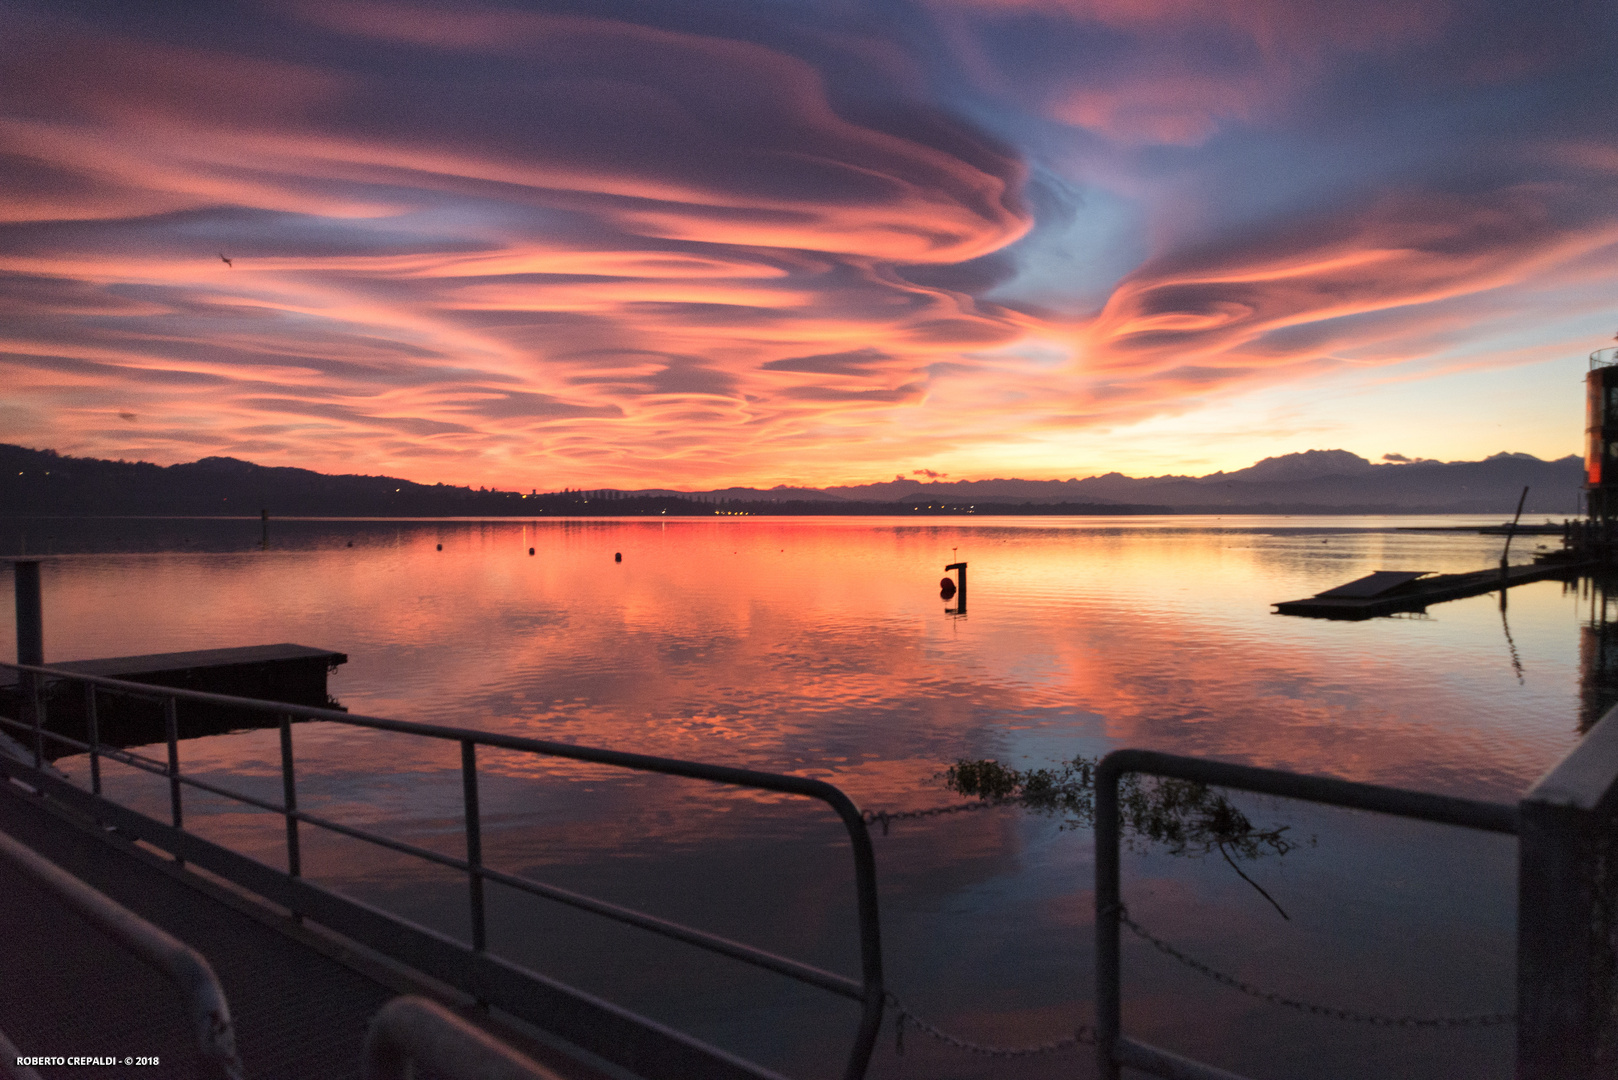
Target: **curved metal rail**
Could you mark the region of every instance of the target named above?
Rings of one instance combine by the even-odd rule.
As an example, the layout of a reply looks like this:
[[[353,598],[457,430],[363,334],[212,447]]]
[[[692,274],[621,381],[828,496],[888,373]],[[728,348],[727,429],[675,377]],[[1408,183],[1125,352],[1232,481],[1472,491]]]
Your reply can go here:
[[[1095,778],[1095,883],[1096,991],[1098,1075],[1107,1080],[1119,1080],[1122,1065],[1174,1080],[1245,1080],[1239,1075],[1184,1057],[1122,1034],[1120,926],[1122,922],[1119,781],[1126,774],[1137,773],[1362,810],[1509,835],[1519,833],[1518,807],[1500,804],[1138,749],[1119,749],[1107,754],[1097,766]]]
[[[224,992],[207,960],[199,953],[156,926],[138,916],[6,834],[0,832],[0,854],[37,883],[49,889],[69,907],[126,950],[157,969],[182,992],[199,1050],[224,1078],[243,1080],[242,1067],[236,1051],[234,1030]]]

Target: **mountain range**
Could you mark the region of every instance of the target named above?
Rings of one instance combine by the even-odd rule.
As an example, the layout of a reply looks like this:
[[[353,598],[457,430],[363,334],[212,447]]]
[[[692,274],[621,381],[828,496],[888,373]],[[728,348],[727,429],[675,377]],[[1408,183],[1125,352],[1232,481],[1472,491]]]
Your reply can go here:
[[[826,513],[947,512],[973,506],[978,513],[1258,512],[1267,513],[1441,512],[1510,513],[1525,486],[1530,489],[1525,513],[1547,515],[1577,514],[1583,475],[1576,455],[1548,462],[1523,453],[1501,453],[1469,462],[1401,461],[1377,464],[1345,450],[1313,450],[1267,458],[1248,468],[1198,477],[1179,475],[1134,478],[1115,473],[1064,480],[987,479],[974,481],[920,480],[898,476],[893,481],[819,489],[787,486],[686,491],[667,489],[518,492],[414,482],[382,476],[332,475],[217,456],[170,466],[69,456],[0,443],[0,515],[257,515],[262,509],[276,516],[499,516],[539,514],[713,514],[718,507],[760,513]]]
[[[1390,512],[1501,512],[1514,510],[1524,487],[1530,488],[1524,513],[1576,514],[1583,485],[1582,459],[1572,455],[1549,462],[1525,453],[1498,453],[1480,461],[1445,462],[1425,460],[1377,464],[1345,450],[1309,450],[1265,459],[1245,469],[1202,476],[1168,475],[1135,479],[1116,472],[1066,480],[993,479],[974,481],[921,481],[896,475],[894,481],[820,489],[778,487],[766,490],[733,488],[703,494],[744,501],[835,500],[875,502],[943,501],[972,504],[1114,504],[1149,505],[1183,511],[1269,511],[1304,508],[1336,512],[1378,509]]]

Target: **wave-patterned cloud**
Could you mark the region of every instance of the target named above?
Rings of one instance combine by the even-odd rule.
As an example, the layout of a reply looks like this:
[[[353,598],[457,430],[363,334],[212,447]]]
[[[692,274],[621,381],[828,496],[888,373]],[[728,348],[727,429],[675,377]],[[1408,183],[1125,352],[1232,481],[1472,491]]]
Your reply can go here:
[[[1618,222],[1611,122],[1614,84],[1584,63],[1612,33],[1598,7],[1553,18],[1456,4],[1329,5],[1161,0],[942,0],[852,10],[339,3],[264,4],[221,16],[135,14],[124,6],[11,6],[0,81],[0,423],[11,440],[81,453],[177,460],[214,452],[283,463],[529,486],[862,480],[926,459],[993,460],[996,446],[1160,417],[1254,387],[1280,387],[1345,364],[1395,368],[1451,355],[1488,318],[1543,315],[1557,286],[1585,295],[1610,283]],[[1479,362],[1531,360],[1519,341]]]

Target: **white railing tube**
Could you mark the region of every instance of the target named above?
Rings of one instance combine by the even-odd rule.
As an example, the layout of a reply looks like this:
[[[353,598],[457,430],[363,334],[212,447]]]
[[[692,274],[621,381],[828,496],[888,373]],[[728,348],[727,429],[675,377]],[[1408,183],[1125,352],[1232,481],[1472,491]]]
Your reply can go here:
[[[243,1074],[235,1045],[234,1031],[225,995],[210,965],[200,953],[122,906],[11,837],[0,832],[0,854],[67,904],[70,908],[133,955],[156,968],[181,990],[201,1053],[229,1080],[242,1080]]]
[[[381,1009],[371,1021],[364,1046],[362,1080],[406,1080],[413,1075],[412,1062],[424,1071],[447,1080],[562,1080],[558,1075],[432,1001],[412,995],[394,999]]]

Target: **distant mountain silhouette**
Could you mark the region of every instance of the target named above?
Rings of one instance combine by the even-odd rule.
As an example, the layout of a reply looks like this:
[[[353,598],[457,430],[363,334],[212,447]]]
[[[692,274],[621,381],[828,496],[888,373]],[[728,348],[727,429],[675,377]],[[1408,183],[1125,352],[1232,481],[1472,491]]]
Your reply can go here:
[[[940,512],[969,505],[987,513],[1307,512],[1511,512],[1524,485],[1530,487],[1527,514],[1575,514],[1582,480],[1581,460],[1576,455],[1548,462],[1524,453],[1500,453],[1481,461],[1376,464],[1344,450],[1313,450],[1267,458],[1245,469],[1202,476],[1128,477],[1116,472],[1082,479],[1044,480],[919,481],[901,476],[887,482],[820,489],[785,487],[687,492],[668,490],[523,493],[462,486],[423,485],[391,477],[328,474],[217,457],[171,466],[64,456],[0,443],[0,515],[257,515],[262,508],[277,516],[495,516],[556,514],[711,514],[719,507],[746,512],[859,514]]]
[[[1157,504],[1182,510],[1286,512],[1290,510],[1418,512],[1505,512],[1513,510],[1524,486],[1531,488],[1525,513],[1575,514],[1583,479],[1581,459],[1574,455],[1547,463],[1529,454],[1499,453],[1479,462],[1434,462],[1376,464],[1344,450],[1312,450],[1265,459],[1245,469],[1196,477],[1174,475],[1134,479],[1115,472],[1087,478],[1053,482],[1010,479],[959,482],[939,481],[924,483],[904,478],[872,485],[828,488],[827,493],[851,499],[946,499],[976,503],[1044,502]]]

